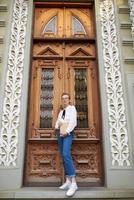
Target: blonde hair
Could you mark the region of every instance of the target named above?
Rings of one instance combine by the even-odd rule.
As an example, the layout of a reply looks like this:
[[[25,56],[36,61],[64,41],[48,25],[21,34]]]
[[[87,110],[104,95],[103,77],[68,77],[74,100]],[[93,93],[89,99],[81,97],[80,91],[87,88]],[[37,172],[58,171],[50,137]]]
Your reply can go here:
[[[65,95],[67,95],[69,98],[70,100],[70,94],[66,92],[63,92],[61,96],[61,97]]]

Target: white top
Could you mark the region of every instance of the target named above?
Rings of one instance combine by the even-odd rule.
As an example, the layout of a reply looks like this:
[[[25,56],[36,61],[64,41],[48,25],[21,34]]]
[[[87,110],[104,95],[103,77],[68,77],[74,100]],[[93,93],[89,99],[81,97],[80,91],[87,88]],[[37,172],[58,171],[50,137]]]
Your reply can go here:
[[[68,122],[69,124],[67,128],[66,132],[69,133],[76,127],[77,123],[77,112],[75,106],[71,105],[68,105],[65,109],[65,117],[63,120],[62,117],[63,110],[60,111],[58,117],[58,118],[55,125],[55,129],[59,129],[59,122]]]

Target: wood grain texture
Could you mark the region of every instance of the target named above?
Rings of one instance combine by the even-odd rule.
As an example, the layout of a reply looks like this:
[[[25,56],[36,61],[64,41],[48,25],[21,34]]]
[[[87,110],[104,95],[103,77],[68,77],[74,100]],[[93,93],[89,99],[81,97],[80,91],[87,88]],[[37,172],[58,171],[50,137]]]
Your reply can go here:
[[[40,8],[39,5],[35,8],[35,12],[33,34],[33,44],[30,86],[28,123],[27,152],[27,158],[25,168],[25,185],[59,185],[64,180],[64,176],[62,164],[59,155],[54,127],[61,103],[61,95],[63,91],[69,92],[71,97],[71,103],[76,105],[75,90],[75,70],[85,69],[86,74],[87,108],[86,112],[88,113],[87,121],[88,126],[84,128],[75,128],[74,141],[72,151],[75,166],[79,185],[102,185],[103,179],[103,173],[101,141],[101,121],[100,112],[99,95],[98,76],[97,63],[95,39],[95,30],[93,18],[94,16],[92,6],[88,8],[84,8],[81,4],[79,8],[73,4],[73,7],[67,8],[60,7],[54,8],[49,7]],[[53,106],[52,113],[52,127],[46,128],[40,128],[40,106],[41,84],[41,79],[42,69],[54,69],[53,84],[53,98],[52,102]],[[42,35],[42,30],[50,19],[56,15],[57,17],[57,30],[55,34]],[[72,36],[72,25],[71,16],[77,17],[81,22],[85,28],[87,34],[83,35],[80,33]],[[84,113],[78,113],[82,120]],[[90,40],[91,37],[94,40]]]

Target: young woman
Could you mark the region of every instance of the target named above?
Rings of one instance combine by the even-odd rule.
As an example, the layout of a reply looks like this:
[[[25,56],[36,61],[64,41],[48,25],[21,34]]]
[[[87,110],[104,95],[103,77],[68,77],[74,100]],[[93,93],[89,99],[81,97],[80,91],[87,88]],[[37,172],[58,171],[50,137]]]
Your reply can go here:
[[[55,129],[57,129],[57,133],[58,145],[59,150],[63,163],[64,171],[66,179],[65,183],[61,186],[58,188],[62,190],[67,189],[66,195],[69,196],[73,196],[78,188],[76,181],[76,176],[75,169],[72,158],[71,154],[71,150],[73,137],[73,131],[77,124],[77,113],[75,107],[76,106],[70,105],[70,95],[67,93],[63,93],[61,96],[62,105],[63,109],[59,112],[58,118],[55,125]],[[65,122],[67,123],[66,130],[66,134],[64,134],[59,130],[61,130],[60,128]]]

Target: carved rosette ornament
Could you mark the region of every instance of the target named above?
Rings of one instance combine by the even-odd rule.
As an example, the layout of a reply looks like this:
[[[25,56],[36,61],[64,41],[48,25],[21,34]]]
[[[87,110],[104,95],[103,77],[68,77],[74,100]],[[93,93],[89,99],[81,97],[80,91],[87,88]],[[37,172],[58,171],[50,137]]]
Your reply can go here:
[[[134,0],[128,0],[128,4],[130,8],[130,18],[132,23],[131,32],[132,30],[132,35],[133,47],[134,49]]]
[[[125,167],[130,166],[130,160],[128,141],[127,125],[125,113],[125,108],[123,94],[123,89],[121,77],[120,66],[119,53],[117,41],[117,34],[115,21],[114,6],[113,1],[111,0],[105,0],[100,3],[100,12],[101,22],[102,36],[103,50],[103,54],[105,70],[105,80],[106,84],[107,100],[108,111],[110,132],[111,153],[112,159],[112,166],[115,167]]]
[[[15,0],[14,3],[12,21],[10,44],[9,49],[8,58],[8,62],[6,78],[4,100],[3,104],[2,121],[0,133],[0,165],[6,167],[15,167],[17,164],[18,142],[19,129],[20,119],[20,106],[21,102],[22,84],[22,79],[24,64],[24,50],[25,44],[26,26],[27,22],[28,6],[28,2],[25,0]]]

